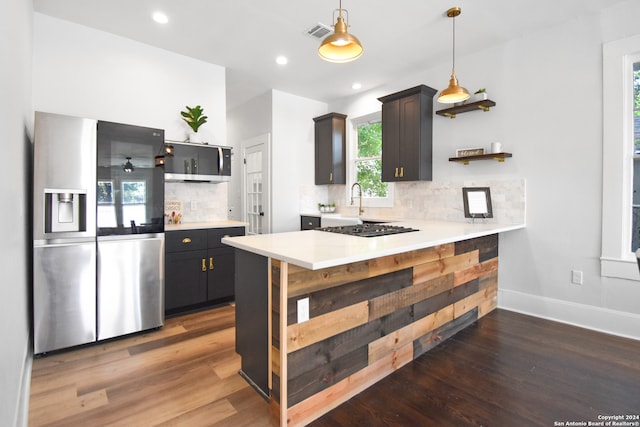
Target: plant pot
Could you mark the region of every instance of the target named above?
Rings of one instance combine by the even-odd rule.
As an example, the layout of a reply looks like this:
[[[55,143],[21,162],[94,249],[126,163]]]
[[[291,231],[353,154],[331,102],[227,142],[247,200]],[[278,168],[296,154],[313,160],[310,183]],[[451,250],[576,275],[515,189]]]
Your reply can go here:
[[[480,92],[482,93],[477,93],[473,95],[473,101],[476,102],[489,99],[488,98],[488,94],[485,92]]]
[[[190,132],[189,135],[189,142],[194,143],[201,143],[203,142],[203,138],[202,135],[196,132]]]

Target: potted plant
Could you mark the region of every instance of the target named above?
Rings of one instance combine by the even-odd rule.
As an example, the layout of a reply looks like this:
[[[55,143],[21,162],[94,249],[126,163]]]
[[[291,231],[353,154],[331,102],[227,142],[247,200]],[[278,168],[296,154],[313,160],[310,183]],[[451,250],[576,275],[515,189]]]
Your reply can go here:
[[[190,142],[202,142],[201,136],[197,133],[200,126],[207,122],[207,116],[203,115],[203,109],[199,104],[194,107],[185,106],[186,110],[180,112],[183,119],[189,126],[193,130],[190,132],[189,139]]]
[[[488,100],[488,95],[485,88],[481,88],[474,92],[474,101]]]

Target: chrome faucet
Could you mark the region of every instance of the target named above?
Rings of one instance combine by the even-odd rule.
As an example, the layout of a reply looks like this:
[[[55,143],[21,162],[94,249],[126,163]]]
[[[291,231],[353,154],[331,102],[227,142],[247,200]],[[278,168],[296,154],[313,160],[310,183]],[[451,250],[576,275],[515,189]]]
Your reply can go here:
[[[354,197],[353,192],[354,194],[354,188],[357,186],[359,190],[359,206],[358,215],[360,215],[364,213],[364,209],[362,207],[362,190],[361,185],[357,182],[351,186],[351,195],[350,204],[353,205],[354,203]]]

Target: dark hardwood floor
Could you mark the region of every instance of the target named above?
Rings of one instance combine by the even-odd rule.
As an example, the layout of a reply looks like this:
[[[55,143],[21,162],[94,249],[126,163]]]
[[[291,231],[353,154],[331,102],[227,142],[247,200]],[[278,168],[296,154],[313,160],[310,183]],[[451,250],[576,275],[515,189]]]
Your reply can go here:
[[[380,382],[314,422],[311,426],[558,426],[562,423],[598,421],[601,415],[640,415],[640,342],[607,335],[498,309]],[[95,426],[110,425],[133,426],[270,426],[268,405],[237,374],[240,359],[234,351],[234,306],[229,306],[168,319],[163,329],[34,359],[33,366],[29,426]]]
[[[496,310],[380,382],[311,424],[315,427],[343,425],[354,426],[558,426],[576,422],[592,423],[604,421],[600,416],[615,415],[628,416],[633,425],[640,425],[640,348],[640,342],[600,333],[503,310]]]

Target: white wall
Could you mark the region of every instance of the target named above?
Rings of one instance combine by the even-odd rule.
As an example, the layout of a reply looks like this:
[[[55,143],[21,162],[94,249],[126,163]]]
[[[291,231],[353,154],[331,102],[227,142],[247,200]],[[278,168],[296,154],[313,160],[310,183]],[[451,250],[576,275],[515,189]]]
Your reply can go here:
[[[236,176],[229,184],[229,205],[230,213],[229,217],[238,221],[243,220],[241,207],[242,203],[241,199],[242,195],[241,181],[242,163],[240,148],[242,142],[249,139],[260,135],[272,133],[272,92],[268,91],[227,112],[228,144],[233,147],[232,166],[232,175]]]
[[[315,163],[314,128],[313,117],[319,116],[327,112],[328,104],[275,90],[273,90],[273,122],[272,185],[274,189],[272,201],[273,219],[273,232],[295,231],[300,229],[300,197],[301,187],[313,185],[315,181],[314,168]]]
[[[33,97],[34,109],[38,110],[165,129],[165,138],[172,140],[186,140],[189,129],[178,113],[187,106],[201,105],[209,120],[200,130],[205,140],[214,144],[226,145],[226,114],[225,69],[221,67],[100,31],[40,14],[34,13],[34,56]]]
[[[0,128],[3,140],[2,146],[3,156],[6,160],[0,171],[0,193],[4,202],[4,224],[0,248],[0,269],[2,276],[0,287],[0,299],[2,306],[0,313],[0,425],[17,426],[27,425],[27,415],[32,351],[30,341],[30,284],[31,258],[30,195],[33,116],[31,105],[31,76],[32,18],[33,6],[31,1],[8,0],[0,3],[0,55],[2,59],[2,77],[0,81]]]
[[[272,194],[271,198],[272,214],[272,232],[299,231],[300,199],[301,188],[314,185],[314,127],[312,118],[327,113],[327,103],[325,103],[275,90],[273,90],[251,100],[244,104],[228,112],[229,140],[238,154],[241,141],[267,133],[271,133],[272,149],[271,158]],[[230,186],[230,206],[235,206],[233,218],[241,221],[240,202],[242,190],[239,186]],[[240,172],[241,160],[238,155],[235,161]]]
[[[503,307],[640,339],[640,283],[600,277],[602,175],[602,43],[639,33],[634,17],[640,16],[640,3],[628,0],[595,16],[580,15],[561,25],[519,38],[500,46],[457,59],[456,70],[461,84],[472,92],[483,86],[498,105],[488,113],[476,112],[460,115],[454,120],[434,116],[434,180],[441,181],[525,178],[527,188],[527,229],[501,235],[500,303]],[[449,64],[440,64],[428,70],[417,70],[414,75],[401,77],[385,86],[338,104],[330,105],[330,109],[356,117],[381,108],[374,98],[422,83],[440,90],[446,86],[449,75]],[[514,154],[504,163],[478,162],[463,166],[446,161],[459,148],[488,147],[491,141],[502,141],[505,150]],[[572,269],[584,271],[584,285],[571,284]]]

